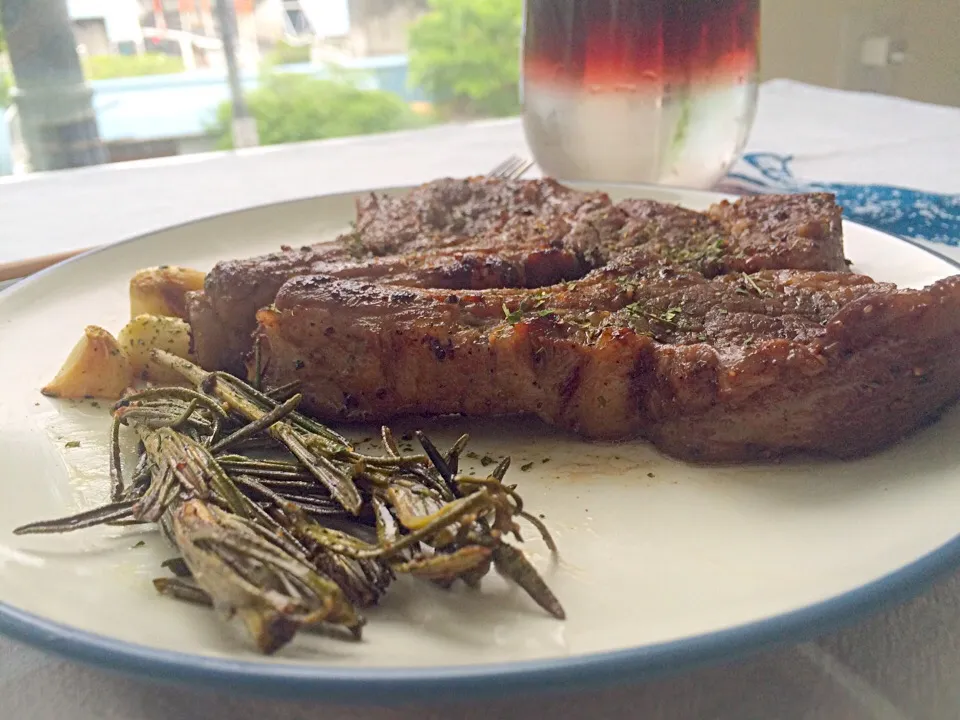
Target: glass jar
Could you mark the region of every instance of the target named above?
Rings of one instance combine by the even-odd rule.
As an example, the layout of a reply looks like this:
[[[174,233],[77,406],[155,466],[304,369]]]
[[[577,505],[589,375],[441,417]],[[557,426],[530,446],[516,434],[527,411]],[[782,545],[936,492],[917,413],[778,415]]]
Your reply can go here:
[[[611,182],[641,182],[704,188],[712,186],[726,173],[745,144],[756,106],[759,33],[759,0],[525,0],[522,88],[524,130],[533,155],[545,174],[567,180]]]

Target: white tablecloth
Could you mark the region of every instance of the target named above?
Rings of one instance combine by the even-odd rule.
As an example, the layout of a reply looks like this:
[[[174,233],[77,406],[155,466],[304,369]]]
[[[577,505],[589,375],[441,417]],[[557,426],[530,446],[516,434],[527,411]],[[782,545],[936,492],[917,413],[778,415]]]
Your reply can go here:
[[[777,649],[746,660],[649,682],[566,696],[515,698],[472,704],[391,708],[350,708],[235,697],[131,679],[83,667],[0,638],[0,718],[42,720],[111,720],[115,719],[296,720],[303,718],[395,720],[446,718],[639,718],[741,720],[898,720],[902,718],[960,719],[960,575],[944,578],[918,598],[809,643]],[[160,227],[242,207],[337,191],[420,182],[439,176],[483,173],[510,153],[528,154],[518,121],[507,120],[389,135],[95,168],[0,181],[0,262],[119,240]],[[806,181],[897,184],[939,193],[960,193],[960,111],[870,95],[825,90],[777,80],[762,87],[759,112],[747,151],[792,155],[793,178]],[[960,250],[937,244],[937,248],[960,260]]]

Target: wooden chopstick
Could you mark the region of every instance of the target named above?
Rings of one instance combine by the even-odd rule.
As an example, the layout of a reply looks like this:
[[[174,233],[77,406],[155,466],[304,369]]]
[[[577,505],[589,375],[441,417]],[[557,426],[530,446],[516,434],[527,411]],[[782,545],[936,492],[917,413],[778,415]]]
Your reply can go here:
[[[84,248],[75,250],[12,262],[0,264],[0,282],[3,282],[23,278],[47,268],[55,264],[84,253],[94,248]]]

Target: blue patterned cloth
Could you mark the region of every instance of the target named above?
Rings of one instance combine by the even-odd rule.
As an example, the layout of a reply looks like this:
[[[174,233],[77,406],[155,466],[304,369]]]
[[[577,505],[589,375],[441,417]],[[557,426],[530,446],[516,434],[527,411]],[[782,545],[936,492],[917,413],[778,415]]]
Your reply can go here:
[[[829,192],[835,194],[846,218],[898,236],[920,239],[952,246],[960,246],[960,195],[941,194],[885,185],[861,185],[805,181],[794,176],[791,168],[792,156],[758,152],[745,155],[735,169],[727,178],[725,186],[756,193],[803,192]]]

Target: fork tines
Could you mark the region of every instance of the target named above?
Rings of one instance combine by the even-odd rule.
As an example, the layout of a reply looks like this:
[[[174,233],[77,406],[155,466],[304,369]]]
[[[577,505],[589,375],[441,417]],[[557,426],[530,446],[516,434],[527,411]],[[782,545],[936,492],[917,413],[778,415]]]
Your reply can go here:
[[[525,160],[515,155],[511,155],[488,173],[490,177],[509,179],[518,179],[535,164],[529,160]]]

